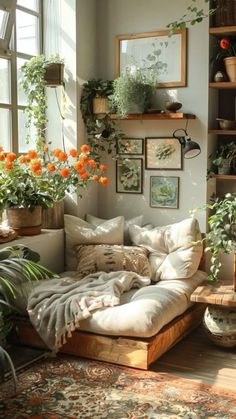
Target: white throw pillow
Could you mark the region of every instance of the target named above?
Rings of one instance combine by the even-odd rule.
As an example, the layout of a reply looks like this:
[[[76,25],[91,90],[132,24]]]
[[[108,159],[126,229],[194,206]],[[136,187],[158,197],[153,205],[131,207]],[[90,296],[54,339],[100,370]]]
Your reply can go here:
[[[117,217],[111,220],[106,221],[98,226],[97,227],[77,217],[70,215],[64,215],[65,227],[65,264],[67,270],[76,270],[76,266],[75,247],[80,244],[123,244],[124,226],[124,217]]]
[[[143,215],[139,215],[128,220],[125,220],[124,229],[124,244],[126,245],[130,245],[131,243],[130,237],[129,234],[129,228],[131,225],[135,225],[142,226],[143,220]],[[107,220],[93,216],[94,215],[87,214],[86,217],[86,221],[90,223],[95,226],[99,226],[102,222],[103,223]],[[109,220],[112,221],[112,219]]]
[[[152,280],[156,281],[166,279],[175,279],[188,278],[192,277],[197,270],[202,256],[203,247],[201,243],[195,244],[193,242],[200,240],[201,236],[198,221],[192,218],[190,218],[177,223],[161,227],[155,227],[152,229],[143,228],[136,226],[130,226],[129,230],[131,239],[134,245],[144,247],[150,251],[149,259],[152,271]]]

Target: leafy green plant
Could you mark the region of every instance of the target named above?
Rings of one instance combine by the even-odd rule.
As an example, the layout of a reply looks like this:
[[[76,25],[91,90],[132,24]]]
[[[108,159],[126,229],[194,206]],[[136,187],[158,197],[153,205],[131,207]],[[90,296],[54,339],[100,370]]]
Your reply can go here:
[[[130,113],[142,113],[147,110],[151,103],[152,95],[155,91],[156,83],[152,77],[145,74],[141,69],[137,69],[133,72],[131,68],[127,67],[124,72],[121,76],[114,80],[113,87],[113,95],[111,96],[111,100],[112,104],[116,111],[119,115],[124,116]]]
[[[58,275],[38,263],[40,258],[38,253],[22,245],[18,245],[16,246],[9,246],[0,250],[0,362],[3,367],[0,371],[0,375],[3,375],[5,365],[7,362],[12,373],[15,386],[16,388],[16,376],[14,366],[10,357],[6,350],[3,346],[5,345],[6,339],[12,327],[10,316],[11,312],[16,310],[10,301],[13,301],[20,292],[22,282],[27,281],[29,282],[49,278],[57,277]]]
[[[214,166],[219,169],[220,168],[222,168],[226,161],[228,163],[229,167],[233,167],[235,166],[236,156],[236,143],[232,141],[231,142],[223,144],[221,144],[217,150],[209,156],[210,159],[213,165],[213,170],[209,171],[208,176],[209,177],[211,177],[212,172],[214,174],[216,170],[215,170]]]
[[[209,231],[205,235],[203,240],[206,244],[205,252],[211,253],[210,264],[211,262],[209,280],[216,280],[217,278],[222,264],[219,260],[219,256],[222,254],[229,254],[236,249],[236,193],[228,193],[222,198],[213,198],[211,203],[204,206],[205,209],[208,209],[212,212],[208,219]]]
[[[38,150],[42,150],[44,143],[45,131],[48,120],[47,115],[47,96],[45,88],[46,84],[45,78],[46,68],[49,64],[56,63],[63,63],[63,60],[57,55],[53,55],[47,58],[43,55],[33,57],[21,67],[23,78],[21,82],[23,89],[27,97],[28,102],[25,110],[27,118],[26,128],[27,126],[28,130],[33,123],[36,133],[36,142]],[[31,133],[27,133],[26,141],[29,141]]]

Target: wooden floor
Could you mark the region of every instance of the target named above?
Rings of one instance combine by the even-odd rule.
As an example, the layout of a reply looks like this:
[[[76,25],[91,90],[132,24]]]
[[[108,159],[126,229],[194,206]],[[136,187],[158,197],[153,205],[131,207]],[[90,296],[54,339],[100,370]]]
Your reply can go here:
[[[212,384],[226,388],[228,388],[236,391],[236,348],[222,348],[217,346],[210,342],[204,333],[201,327],[193,332],[151,365],[150,369],[154,371],[159,371],[166,372],[190,379],[196,380],[203,383]]]

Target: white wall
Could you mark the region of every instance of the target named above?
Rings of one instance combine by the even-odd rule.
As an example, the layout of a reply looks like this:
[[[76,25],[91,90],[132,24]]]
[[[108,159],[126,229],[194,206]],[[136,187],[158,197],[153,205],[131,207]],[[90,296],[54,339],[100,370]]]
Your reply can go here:
[[[115,190],[115,163],[110,161],[109,175],[111,182],[109,187],[103,189],[99,195],[99,202],[98,215],[105,217],[110,217],[123,214],[128,218],[143,212],[146,222],[151,222],[157,225],[161,225],[181,220],[189,215],[189,210],[206,203],[207,140],[208,108],[208,20],[188,30],[187,65],[187,87],[172,89],[159,89],[157,93],[160,105],[170,93],[183,104],[181,111],[195,113],[198,119],[189,121],[188,132],[192,138],[198,141],[202,150],[200,156],[192,160],[185,160],[183,171],[144,171],[144,195],[130,194],[117,194]],[[98,58],[98,76],[108,80],[114,78],[115,36],[121,34],[127,34],[154,31],[164,29],[169,22],[175,20],[183,14],[189,4],[189,0],[169,0],[164,3],[160,0],[98,0],[98,43],[97,48],[99,52]],[[180,177],[180,204],[179,209],[155,209],[149,207],[149,189],[150,175],[171,175]],[[139,137],[143,138],[149,136],[171,136],[175,129],[185,127],[185,121],[122,121],[121,126],[127,136]],[[206,220],[205,211],[200,211],[198,215],[202,231],[206,229]]]

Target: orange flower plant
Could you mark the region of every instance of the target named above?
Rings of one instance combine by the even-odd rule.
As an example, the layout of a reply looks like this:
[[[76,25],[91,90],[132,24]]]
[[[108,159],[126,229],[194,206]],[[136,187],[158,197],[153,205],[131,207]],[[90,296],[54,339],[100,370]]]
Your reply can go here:
[[[74,148],[66,152],[58,148],[51,151],[45,146],[42,156],[35,150],[29,150],[27,154],[18,157],[13,153],[5,153],[0,145],[0,210],[13,206],[29,208],[39,205],[45,208],[52,206],[54,201],[58,201],[64,198],[67,192],[72,191],[76,191],[87,186],[89,182],[95,181],[102,185],[106,185],[110,182],[104,174],[106,170],[106,165],[97,162],[90,157],[90,150],[89,145],[85,144],[81,146],[80,153]]]

